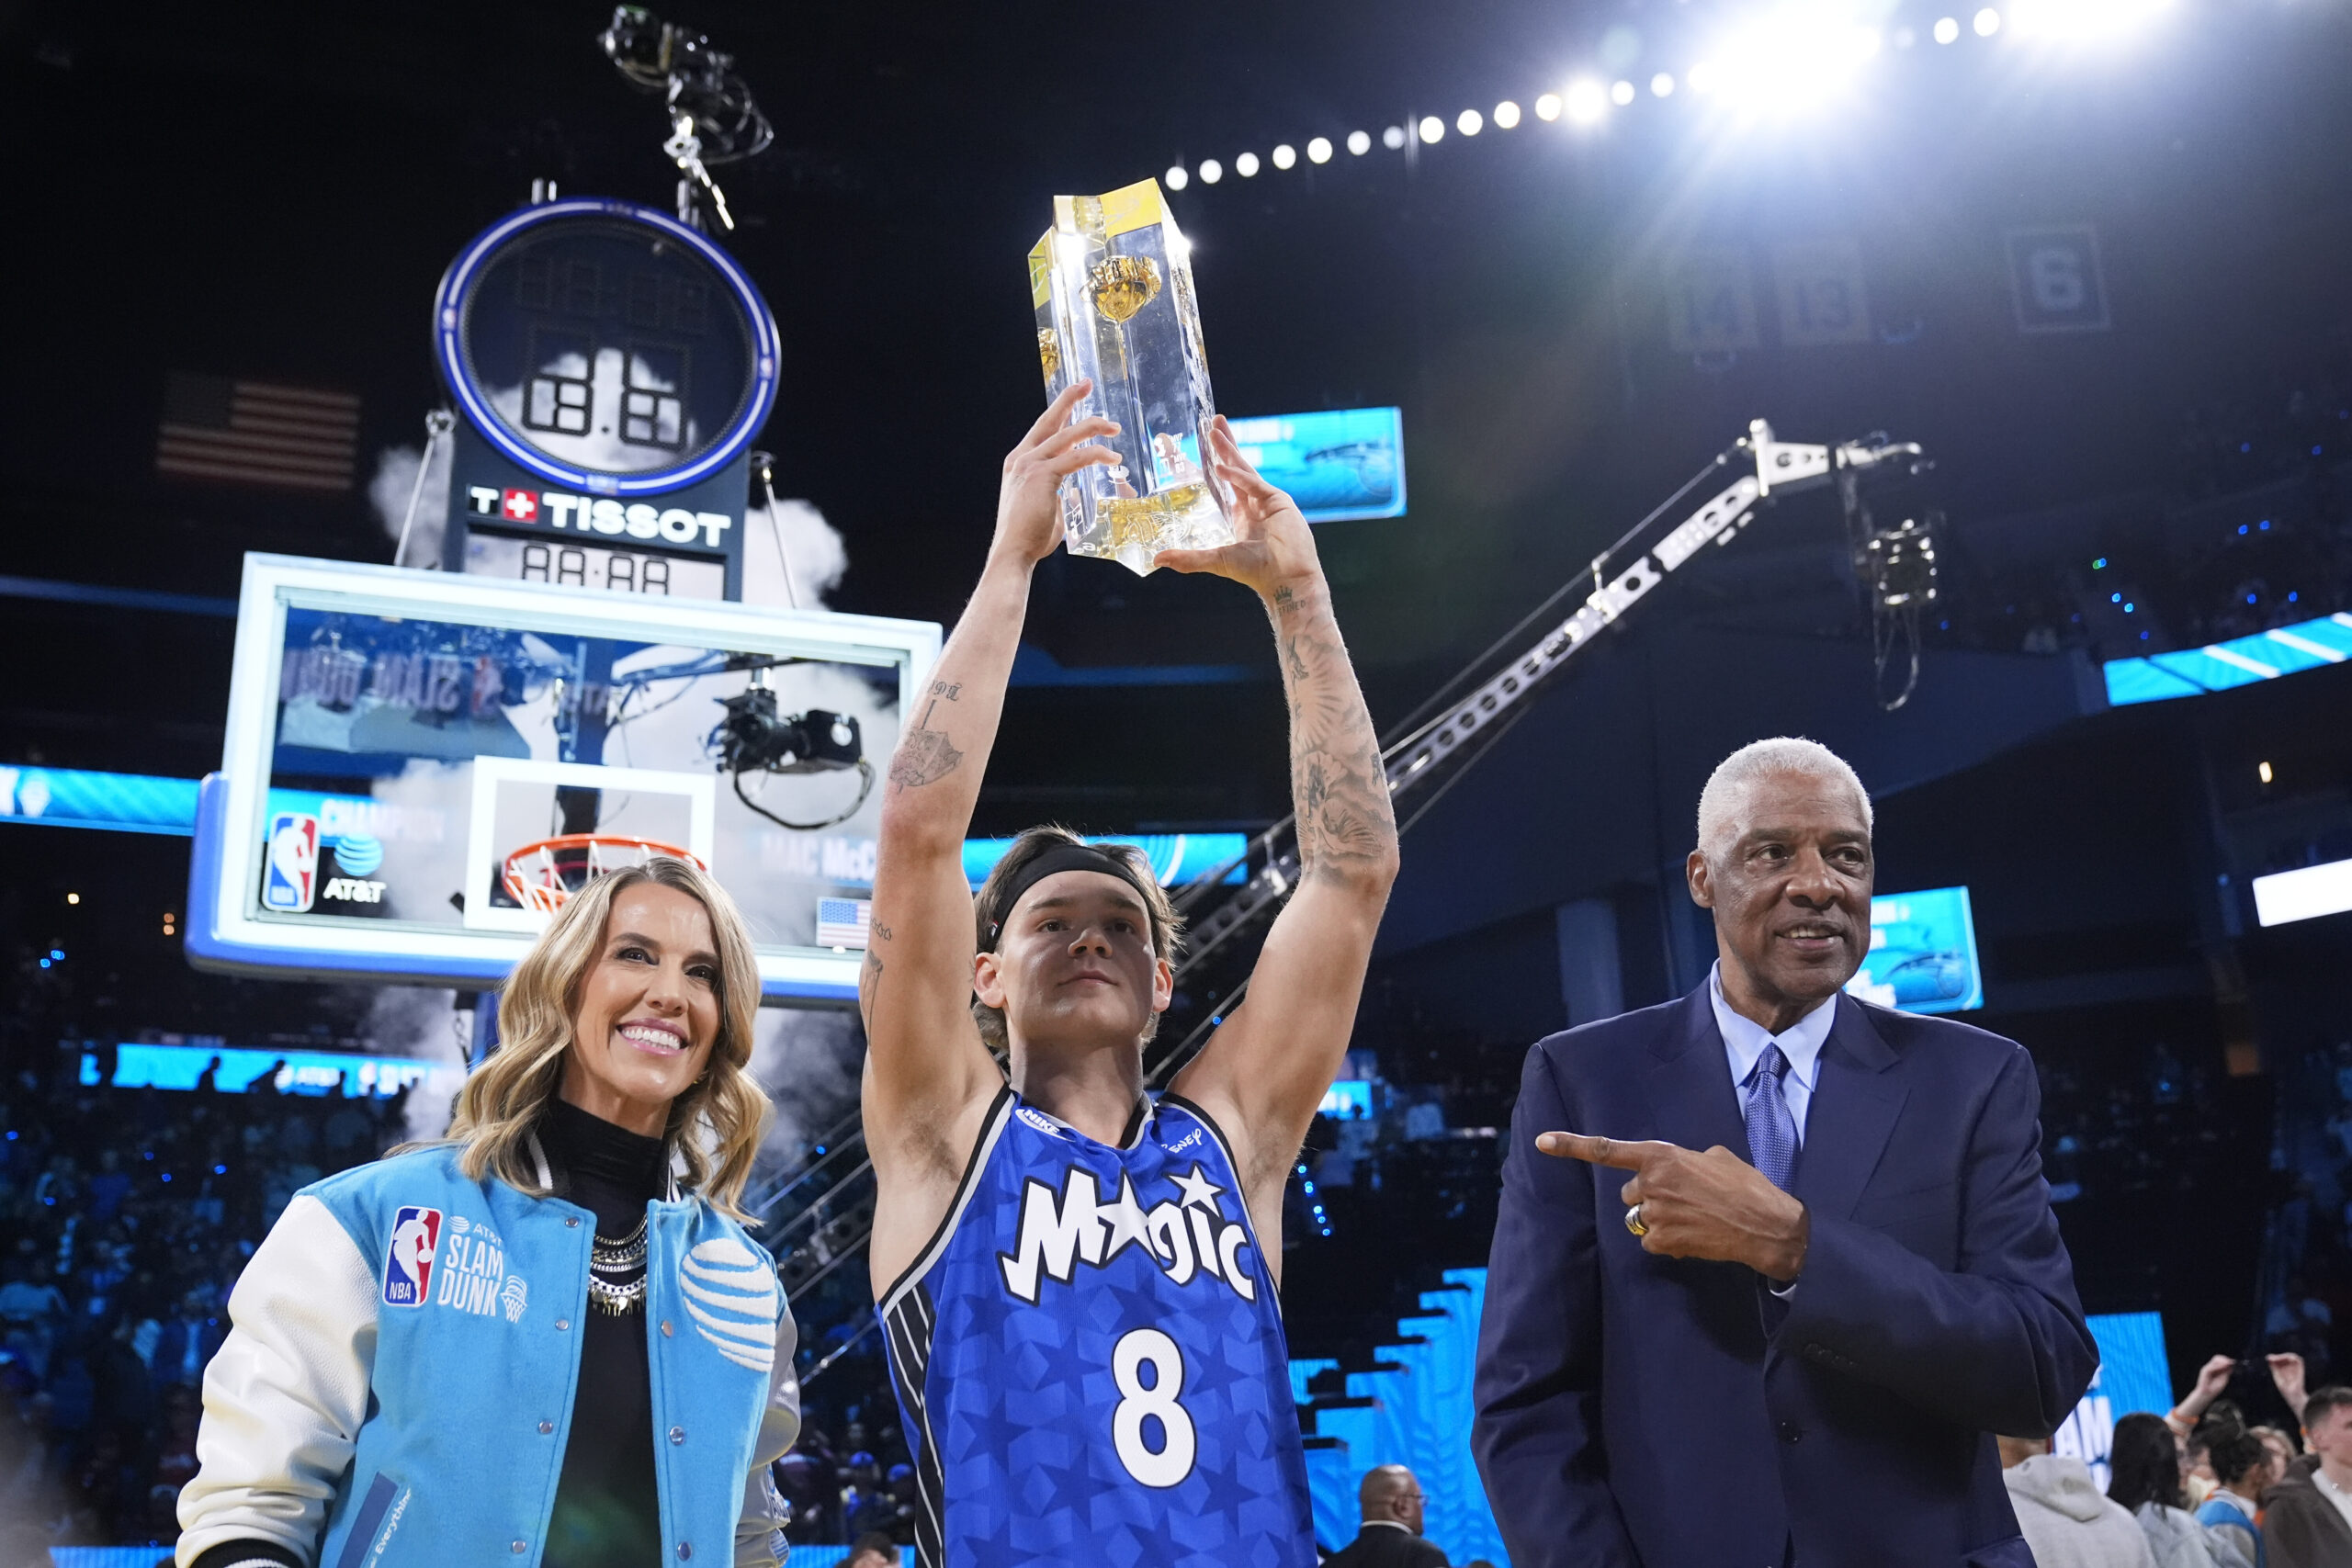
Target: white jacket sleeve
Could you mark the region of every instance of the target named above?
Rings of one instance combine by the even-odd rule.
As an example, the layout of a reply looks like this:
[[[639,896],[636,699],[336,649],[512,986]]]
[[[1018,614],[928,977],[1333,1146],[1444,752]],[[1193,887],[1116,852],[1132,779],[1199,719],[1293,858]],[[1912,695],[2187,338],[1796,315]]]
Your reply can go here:
[[[312,1197],[296,1196],[246,1266],[229,1301],[232,1329],[203,1375],[203,1416],[198,1438],[198,1473],[181,1491],[176,1564],[187,1568],[209,1548],[236,1540],[266,1540],[314,1563],[329,1505],[349,1464],[368,1404],[378,1332],[376,1279],[356,1244],[327,1208]]]
[[[797,1325],[787,1302],[783,1303],[776,1329],[768,1400],[754,1445],[735,1538],[734,1568],[776,1568],[784,1555],[778,1545],[786,1517],[785,1506],[774,1484],[772,1467],[793,1445],[800,1427],[800,1393],[795,1363],[797,1345]]]

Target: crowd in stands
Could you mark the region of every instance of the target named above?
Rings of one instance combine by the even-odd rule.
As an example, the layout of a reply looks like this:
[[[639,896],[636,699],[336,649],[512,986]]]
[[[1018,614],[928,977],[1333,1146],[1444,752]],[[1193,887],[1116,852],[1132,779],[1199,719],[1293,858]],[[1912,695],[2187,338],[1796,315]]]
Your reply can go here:
[[[2302,1358],[2290,1352],[2269,1355],[2265,1369],[2277,1401],[2294,1416],[2289,1426],[2249,1425],[2245,1412],[2222,1394],[2240,1364],[2225,1355],[2210,1358],[2189,1393],[2168,1414],[2129,1413],[2115,1424],[2104,1494],[2082,1458],[2052,1452],[2047,1439],[1999,1438],[2006,1485],[2039,1568],[2330,1568],[2352,1561],[2352,1387],[2309,1388]]]
[[[297,1190],[333,1172],[373,1158],[404,1134],[401,1100],[333,1100],[280,1094],[266,1076],[257,1093],[230,1095],[84,1086],[80,1051],[60,1051],[45,1066],[19,1057],[0,1089],[0,1564],[44,1561],[48,1544],[165,1542],[176,1537],[175,1494],[194,1472],[201,1370],[226,1333],[225,1298],[239,1270]]]

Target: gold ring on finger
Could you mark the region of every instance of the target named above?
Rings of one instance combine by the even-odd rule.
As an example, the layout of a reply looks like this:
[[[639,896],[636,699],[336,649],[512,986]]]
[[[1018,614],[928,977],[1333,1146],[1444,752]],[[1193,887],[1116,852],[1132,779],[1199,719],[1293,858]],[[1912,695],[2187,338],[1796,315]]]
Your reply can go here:
[[[1642,1203],[1636,1202],[1628,1208],[1625,1214],[1625,1226],[1629,1233],[1637,1237],[1647,1235],[1648,1228],[1642,1219]]]

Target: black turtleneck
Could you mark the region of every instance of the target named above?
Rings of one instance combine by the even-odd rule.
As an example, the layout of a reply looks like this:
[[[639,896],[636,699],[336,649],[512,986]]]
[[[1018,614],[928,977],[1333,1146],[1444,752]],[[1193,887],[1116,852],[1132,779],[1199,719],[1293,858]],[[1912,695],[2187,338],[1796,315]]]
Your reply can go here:
[[[579,1383],[544,1562],[546,1568],[639,1568],[662,1560],[644,1308],[618,1316],[599,1310],[591,1303],[583,1313]],[[560,1100],[550,1100],[537,1129],[560,1196],[595,1213],[597,1235],[611,1243],[625,1239],[646,1218],[648,1203],[664,1192],[666,1146],[662,1139],[637,1135]]]

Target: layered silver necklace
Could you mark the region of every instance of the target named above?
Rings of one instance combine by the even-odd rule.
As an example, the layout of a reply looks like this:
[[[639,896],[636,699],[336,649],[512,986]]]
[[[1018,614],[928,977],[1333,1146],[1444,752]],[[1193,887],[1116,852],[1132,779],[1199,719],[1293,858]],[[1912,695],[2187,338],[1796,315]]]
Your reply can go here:
[[[611,1241],[600,1235],[593,1235],[589,1297],[595,1309],[609,1315],[623,1316],[641,1309],[647,1292],[647,1225],[643,1217],[627,1236]]]

